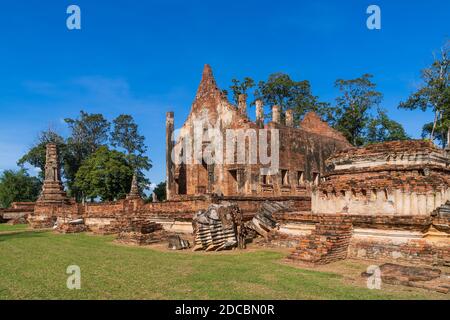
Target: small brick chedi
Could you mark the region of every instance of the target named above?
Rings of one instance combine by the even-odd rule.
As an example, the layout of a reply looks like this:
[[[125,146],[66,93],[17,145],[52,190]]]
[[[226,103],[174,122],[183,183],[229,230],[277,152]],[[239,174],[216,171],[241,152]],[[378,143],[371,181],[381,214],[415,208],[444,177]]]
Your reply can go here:
[[[33,214],[28,216],[28,220],[32,227],[37,228],[50,228],[54,226],[57,220],[58,210],[61,214],[60,210],[62,206],[71,204],[71,202],[64,191],[64,188],[61,180],[60,167],[57,147],[56,144],[50,143],[46,147],[46,158],[44,182],[41,193],[35,205]]]
[[[50,143],[46,145],[46,156],[45,173],[45,177],[41,193],[38,199],[37,203],[60,203],[68,200],[62,184],[59,165],[58,156],[58,152],[56,144]]]
[[[354,149],[340,133],[331,128],[314,113],[307,113],[303,119],[294,119],[292,111],[288,110],[283,114],[278,106],[271,106],[273,118],[264,120],[264,107],[261,101],[255,101],[256,116],[253,122],[247,114],[246,96],[240,96],[237,107],[230,103],[215,82],[211,68],[206,64],[189,116],[175,136],[174,113],[168,112],[166,119],[166,147],[167,201],[146,203],[141,199],[135,178],[127,198],[107,203],[76,203],[65,196],[60,178],[56,145],[47,145],[47,159],[44,184],[41,196],[27,217],[34,228],[50,227],[55,223],[82,220],[88,231],[98,233],[122,233],[121,238],[131,240],[138,244],[159,239],[156,235],[148,235],[157,229],[161,232],[193,234],[192,220],[195,214],[207,210],[212,204],[231,203],[238,207],[243,222],[249,222],[263,210],[267,202],[281,204],[284,209],[272,215],[277,228],[264,231],[264,245],[292,247],[289,259],[317,264],[326,263],[347,258],[386,260],[431,265],[450,265],[450,259],[450,167],[449,151],[436,148],[431,142],[417,140],[387,142]],[[272,170],[272,163],[257,161],[251,158],[252,150],[256,152],[258,160],[265,156],[273,160],[278,153],[277,170]],[[231,141],[244,141],[245,158],[241,158],[234,142],[226,146],[231,134]],[[209,163],[202,155],[206,152],[213,156],[223,155],[227,161]],[[272,144],[272,140],[278,134],[279,144]],[[265,141],[269,152],[262,153]],[[139,226],[158,226],[148,230]],[[0,212],[5,217],[7,209]]]

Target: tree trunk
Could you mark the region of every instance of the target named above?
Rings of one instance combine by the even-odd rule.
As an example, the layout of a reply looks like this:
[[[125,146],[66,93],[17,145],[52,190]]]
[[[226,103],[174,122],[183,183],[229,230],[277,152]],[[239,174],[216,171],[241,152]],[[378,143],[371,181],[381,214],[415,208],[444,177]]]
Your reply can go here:
[[[450,143],[450,125],[447,130],[447,134],[446,145],[447,149],[449,149]]]
[[[430,139],[433,143],[434,138],[434,134],[438,118],[438,115],[439,113],[437,109],[435,112],[435,114],[432,130],[430,134]]]

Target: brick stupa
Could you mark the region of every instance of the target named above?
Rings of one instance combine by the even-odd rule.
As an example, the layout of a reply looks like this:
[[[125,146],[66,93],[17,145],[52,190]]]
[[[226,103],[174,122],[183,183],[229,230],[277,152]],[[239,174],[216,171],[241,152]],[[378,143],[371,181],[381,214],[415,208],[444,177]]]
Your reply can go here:
[[[133,199],[139,199],[141,198],[138,185],[137,178],[136,174],[133,174],[133,175],[130,192],[129,193],[126,198],[130,200]]]
[[[57,203],[64,202],[68,201],[61,179],[57,147],[55,143],[50,143],[46,145],[46,157],[45,174],[45,178],[42,189],[41,193],[37,202],[40,203]]]

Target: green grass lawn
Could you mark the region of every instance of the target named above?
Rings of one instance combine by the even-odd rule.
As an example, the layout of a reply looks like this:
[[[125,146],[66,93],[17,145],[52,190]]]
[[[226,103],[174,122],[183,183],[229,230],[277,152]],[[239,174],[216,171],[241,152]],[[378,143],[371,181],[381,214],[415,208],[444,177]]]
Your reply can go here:
[[[346,282],[343,276],[333,273],[307,270],[281,263],[284,253],[270,251],[237,251],[221,253],[201,253],[164,251],[138,247],[130,247],[113,243],[113,236],[95,236],[84,234],[60,235],[49,232],[23,232],[12,234],[0,234],[0,299],[397,299],[423,299],[437,297],[424,291],[408,291],[370,290],[361,285],[353,285]],[[66,268],[70,265],[78,265],[81,269],[81,290],[69,290],[66,286]],[[361,270],[354,271],[360,274]]]
[[[29,226],[26,224],[11,225],[5,224],[0,224],[0,232],[18,231],[21,231],[27,229]]]

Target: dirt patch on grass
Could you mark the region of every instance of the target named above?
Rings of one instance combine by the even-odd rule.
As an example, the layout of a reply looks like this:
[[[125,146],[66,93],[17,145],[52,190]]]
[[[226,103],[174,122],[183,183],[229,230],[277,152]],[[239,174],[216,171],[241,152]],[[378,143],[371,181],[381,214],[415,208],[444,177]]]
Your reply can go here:
[[[385,262],[354,259],[350,259],[339,261],[325,265],[312,266],[314,265],[298,262],[293,262],[288,259],[282,259],[279,264],[287,265],[306,270],[334,273],[340,275],[344,284],[363,288],[367,288],[367,280],[361,276],[361,272],[366,272],[368,267],[374,265],[380,265]],[[382,291],[388,293],[396,293],[400,294],[405,293],[416,293],[419,295],[425,295],[432,299],[450,299],[449,294],[442,294],[419,288],[411,288],[399,285],[394,285],[382,283],[381,288]],[[446,267],[442,267],[441,270],[447,272],[450,268]]]

